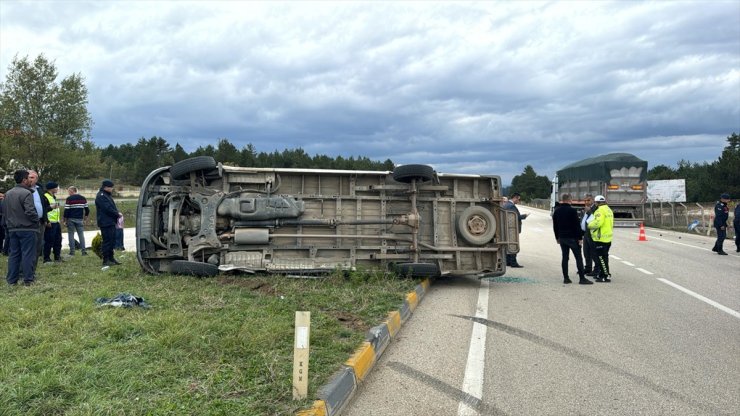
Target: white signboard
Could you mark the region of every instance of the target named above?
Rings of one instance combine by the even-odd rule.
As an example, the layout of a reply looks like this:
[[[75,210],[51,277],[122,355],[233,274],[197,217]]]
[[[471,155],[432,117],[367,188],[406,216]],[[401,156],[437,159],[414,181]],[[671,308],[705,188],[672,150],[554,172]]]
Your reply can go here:
[[[677,179],[675,180],[654,180],[648,181],[647,193],[648,201],[655,202],[686,202],[686,194],[685,179]]]

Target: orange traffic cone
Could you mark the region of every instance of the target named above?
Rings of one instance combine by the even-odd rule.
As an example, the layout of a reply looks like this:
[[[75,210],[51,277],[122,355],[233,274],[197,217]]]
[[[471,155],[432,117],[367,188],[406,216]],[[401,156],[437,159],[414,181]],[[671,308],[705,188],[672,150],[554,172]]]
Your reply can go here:
[[[647,241],[643,222],[642,224],[641,222],[640,227],[638,241]]]

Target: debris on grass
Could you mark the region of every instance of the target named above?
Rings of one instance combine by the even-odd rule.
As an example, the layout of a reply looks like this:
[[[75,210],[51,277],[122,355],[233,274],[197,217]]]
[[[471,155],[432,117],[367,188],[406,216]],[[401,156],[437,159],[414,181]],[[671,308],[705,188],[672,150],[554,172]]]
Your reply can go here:
[[[96,303],[100,306],[104,306],[123,307],[128,308],[132,307],[137,306],[145,308],[150,308],[150,305],[146,303],[142,297],[138,297],[127,293],[121,293],[112,298],[105,298],[101,297],[96,299]]]

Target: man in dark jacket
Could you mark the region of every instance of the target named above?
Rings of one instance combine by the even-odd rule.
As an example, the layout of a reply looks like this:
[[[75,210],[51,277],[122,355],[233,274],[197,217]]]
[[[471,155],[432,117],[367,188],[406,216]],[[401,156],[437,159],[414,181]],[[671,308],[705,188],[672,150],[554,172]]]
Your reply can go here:
[[[34,202],[33,194],[35,191],[30,187],[29,172],[25,170],[17,170],[14,174],[16,186],[6,193],[3,203],[3,212],[9,236],[9,251],[8,268],[6,280],[9,285],[16,285],[19,278],[20,271],[23,271],[24,285],[31,285],[35,279],[36,240],[39,233],[39,217]]]
[[[112,196],[113,182],[107,179],[102,182],[102,186],[96,196],[95,203],[97,212],[96,213],[97,222],[100,229],[103,242],[102,244],[103,266],[109,266],[121,264],[114,257],[115,231],[116,223],[118,218],[121,214],[118,210]]]
[[[570,195],[566,193],[562,195],[560,204],[555,210],[552,217],[554,234],[557,242],[561,246],[562,258],[561,266],[565,285],[571,283],[568,273],[569,251],[572,251],[576,261],[580,284],[592,284],[593,282],[585,278],[582,256],[581,255],[581,245],[583,241],[583,230],[581,229],[577,211],[570,205],[571,201]]]
[[[713,224],[717,231],[717,239],[712,250],[713,251],[720,255],[728,255],[723,249],[723,243],[726,237],[727,229],[727,224],[729,217],[729,210],[728,203],[730,200],[730,195],[725,193],[720,196],[720,200],[716,204],[714,208],[714,224]]]

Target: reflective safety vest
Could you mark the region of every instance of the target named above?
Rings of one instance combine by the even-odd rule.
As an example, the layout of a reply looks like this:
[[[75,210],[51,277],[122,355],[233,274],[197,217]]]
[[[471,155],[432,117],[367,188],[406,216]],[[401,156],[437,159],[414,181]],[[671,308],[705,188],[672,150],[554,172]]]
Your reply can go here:
[[[49,222],[54,223],[58,223],[60,219],[60,209],[58,205],[55,196],[48,192],[44,194],[49,202],[50,206],[55,207],[50,210],[47,215]]]
[[[594,242],[611,243],[613,236],[613,230],[614,218],[612,210],[606,205],[600,205],[593,214],[593,220],[587,224]]]

